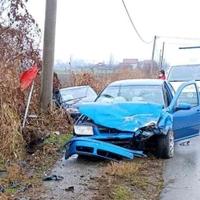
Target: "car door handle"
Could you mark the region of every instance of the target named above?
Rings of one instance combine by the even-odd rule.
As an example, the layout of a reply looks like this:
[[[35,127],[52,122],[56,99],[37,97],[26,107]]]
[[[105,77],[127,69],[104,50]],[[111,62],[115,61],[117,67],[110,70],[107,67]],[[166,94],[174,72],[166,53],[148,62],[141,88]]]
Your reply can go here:
[[[200,109],[197,109],[197,112],[200,113]]]

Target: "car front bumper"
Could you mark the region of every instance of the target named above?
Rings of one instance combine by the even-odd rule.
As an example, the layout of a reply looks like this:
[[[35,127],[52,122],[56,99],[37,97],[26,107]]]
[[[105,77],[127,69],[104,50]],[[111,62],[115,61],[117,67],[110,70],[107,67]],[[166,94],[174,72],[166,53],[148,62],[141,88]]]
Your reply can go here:
[[[74,137],[73,139],[68,142],[65,146],[66,150],[65,157],[65,159],[67,159],[74,154],[82,155],[86,155],[106,159],[112,160],[127,159],[129,160],[134,158],[135,156],[140,157],[144,157],[145,155],[142,151],[138,151],[125,148],[106,142],[89,138],[87,137]]]

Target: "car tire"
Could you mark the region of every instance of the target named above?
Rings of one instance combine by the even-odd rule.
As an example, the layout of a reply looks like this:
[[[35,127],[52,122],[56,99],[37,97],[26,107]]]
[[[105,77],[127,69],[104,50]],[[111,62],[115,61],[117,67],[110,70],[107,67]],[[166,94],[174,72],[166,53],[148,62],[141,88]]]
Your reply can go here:
[[[159,136],[158,140],[158,144],[157,153],[158,157],[161,158],[168,159],[173,157],[174,155],[174,134],[172,130],[169,130],[167,134],[168,135],[163,135]]]

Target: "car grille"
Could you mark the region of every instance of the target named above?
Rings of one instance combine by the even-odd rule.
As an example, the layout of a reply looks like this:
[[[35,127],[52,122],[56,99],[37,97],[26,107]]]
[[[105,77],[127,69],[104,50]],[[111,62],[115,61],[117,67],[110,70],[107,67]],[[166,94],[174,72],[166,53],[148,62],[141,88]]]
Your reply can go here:
[[[127,131],[123,131],[115,129],[102,126],[98,125],[96,125],[99,131],[99,132],[103,134],[104,133],[114,134],[121,133],[127,133]]]

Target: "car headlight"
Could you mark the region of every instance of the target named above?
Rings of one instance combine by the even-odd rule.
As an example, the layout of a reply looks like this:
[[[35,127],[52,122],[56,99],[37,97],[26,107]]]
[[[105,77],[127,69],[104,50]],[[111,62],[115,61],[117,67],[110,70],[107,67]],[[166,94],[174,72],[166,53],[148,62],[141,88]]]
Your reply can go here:
[[[93,127],[91,126],[77,125],[74,126],[74,131],[76,135],[93,135]]]

